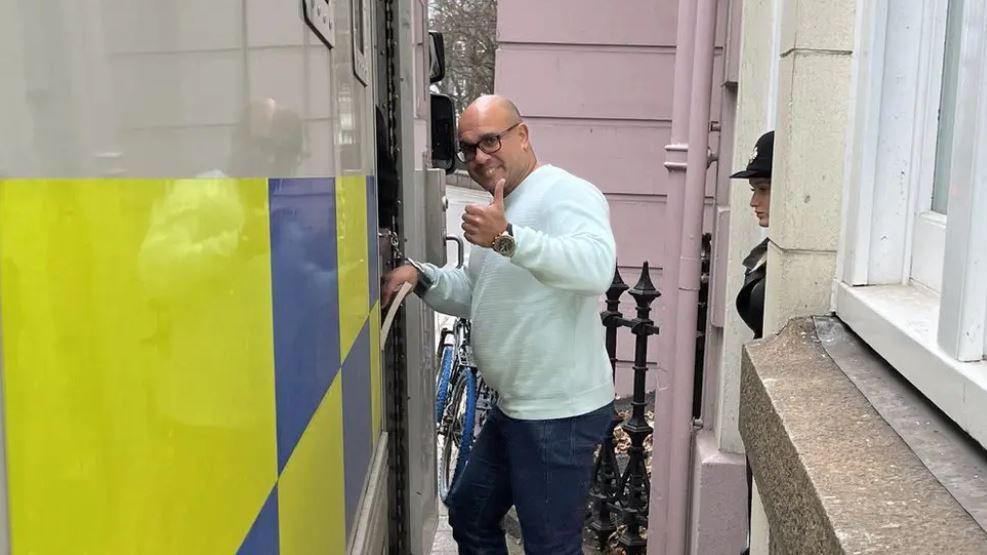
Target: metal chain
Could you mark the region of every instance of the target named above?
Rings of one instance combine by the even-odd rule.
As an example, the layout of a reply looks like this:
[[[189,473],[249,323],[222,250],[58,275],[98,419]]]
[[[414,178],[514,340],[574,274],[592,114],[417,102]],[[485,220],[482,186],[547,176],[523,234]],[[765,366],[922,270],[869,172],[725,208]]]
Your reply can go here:
[[[387,356],[390,361],[389,386],[391,402],[388,416],[392,431],[391,467],[389,481],[394,493],[394,506],[389,509],[392,529],[389,553],[397,555],[410,551],[406,543],[408,539],[408,501],[406,496],[408,471],[407,420],[406,392],[407,388],[406,357],[407,347],[402,333],[396,333]],[[386,93],[385,100],[385,115],[387,130],[387,147],[394,161],[399,161],[398,136],[399,114],[398,110],[399,100],[398,96],[397,69],[398,57],[396,0],[382,0],[384,16],[384,45],[385,57],[384,64]],[[400,256],[399,229],[386,230],[386,235],[395,253]],[[403,311],[399,311],[394,329],[403,329],[405,324]],[[395,227],[400,223],[395,221]]]
[[[379,237],[384,238],[388,241],[393,251],[394,257],[397,262],[405,260],[405,257],[400,247],[400,240],[397,233],[394,230],[386,229],[378,232]]]

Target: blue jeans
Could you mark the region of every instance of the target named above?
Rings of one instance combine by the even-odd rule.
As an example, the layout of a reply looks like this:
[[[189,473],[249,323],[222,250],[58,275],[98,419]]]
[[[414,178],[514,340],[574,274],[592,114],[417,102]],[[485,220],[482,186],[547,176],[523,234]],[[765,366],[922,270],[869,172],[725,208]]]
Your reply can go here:
[[[451,527],[461,555],[507,555],[507,550],[501,520],[512,505],[516,505],[526,553],[537,555],[582,555],[582,533],[593,466],[594,451],[608,430],[613,414],[613,404],[609,403],[600,409],[576,417],[548,420],[520,420],[511,418],[495,408],[489,416],[470,454],[468,462],[446,499]]]

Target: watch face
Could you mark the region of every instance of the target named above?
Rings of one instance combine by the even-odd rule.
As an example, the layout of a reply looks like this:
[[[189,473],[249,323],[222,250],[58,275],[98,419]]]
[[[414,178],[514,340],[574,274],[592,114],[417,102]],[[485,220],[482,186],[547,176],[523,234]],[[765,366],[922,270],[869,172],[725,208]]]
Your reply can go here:
[[[509,257],[513,255],[516,246],[515,239],[509,235],[500,235],[494,239],[492,247],[494,251],[504,256]]]

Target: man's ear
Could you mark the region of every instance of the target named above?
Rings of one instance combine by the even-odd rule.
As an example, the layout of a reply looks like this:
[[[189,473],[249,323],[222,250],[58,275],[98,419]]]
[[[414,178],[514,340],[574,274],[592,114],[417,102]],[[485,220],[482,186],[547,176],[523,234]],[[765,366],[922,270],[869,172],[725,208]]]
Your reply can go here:
[[[530,147],[530,141],[529,130],[526,124],[522,122],[518,127],[518,131],[519,137],[521,141],[521,145],[523,150],[528,150]]]

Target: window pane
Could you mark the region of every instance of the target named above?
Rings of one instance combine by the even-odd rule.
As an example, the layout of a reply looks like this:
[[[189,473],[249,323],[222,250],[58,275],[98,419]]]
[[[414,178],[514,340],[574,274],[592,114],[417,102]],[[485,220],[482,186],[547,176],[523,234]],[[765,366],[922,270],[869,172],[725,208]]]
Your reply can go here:
[[[950,180],[950,169],[956,102],[957,77],[962,23],[963,0],[950,0],[948,5],[945,50],[942,84],[936,160],[932,201],[932,211],[947,214],[948,202],[948,192]]]

